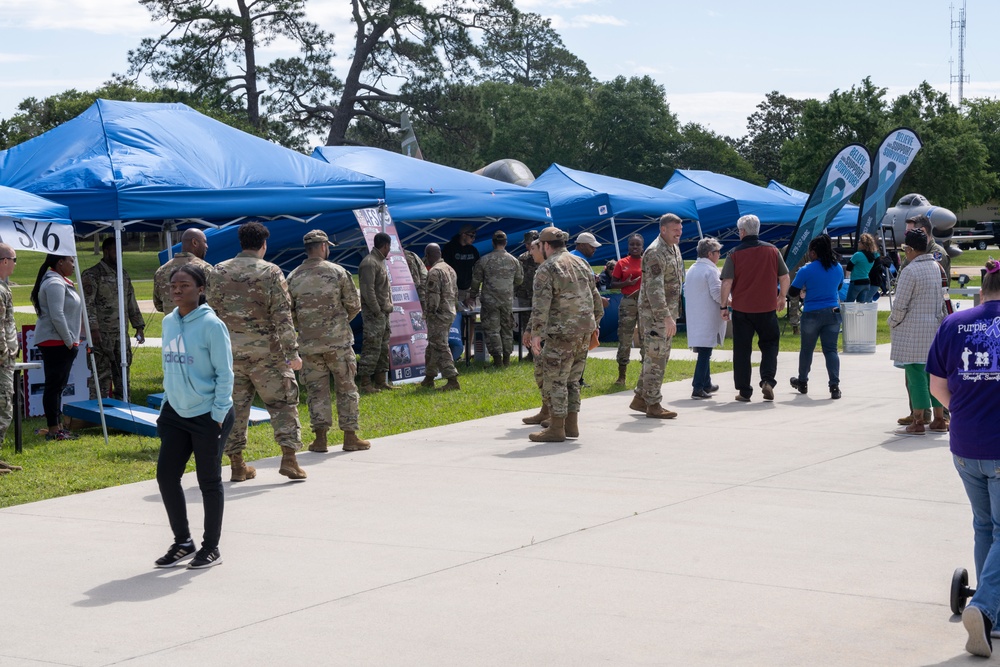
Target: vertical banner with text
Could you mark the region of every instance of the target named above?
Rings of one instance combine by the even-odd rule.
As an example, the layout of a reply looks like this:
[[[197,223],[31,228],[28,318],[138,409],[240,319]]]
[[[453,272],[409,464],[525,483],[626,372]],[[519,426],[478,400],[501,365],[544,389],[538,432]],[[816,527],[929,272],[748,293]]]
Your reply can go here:
[[[912,130],[902,127],[891,131],[882,142],[873,160],[872,175],[865,190],[864,199],[859,211],[857,234],[858,240],[863,233],[875,234],[901,183],[903,176],[922,146],[920,139]]]
[[[871,176],[871,160],[866,148],[858,144],[851,144],[841,150],[827,166],[803,209],[787,250],[785,260],[789,268],[795,267],[804,256],[812,239],[820,235],[850,198]]]
[[[383,231],[390,236],[392,244],[387,263],[393,308],[390,318],[391,335],[389,349],[390,373],[394,381],[418,380],[424,376],[427,331],[420,303],[395,226],[388,213],[377,208],[367,208],[354,211],[369,250],[372,251],[375,234]]]

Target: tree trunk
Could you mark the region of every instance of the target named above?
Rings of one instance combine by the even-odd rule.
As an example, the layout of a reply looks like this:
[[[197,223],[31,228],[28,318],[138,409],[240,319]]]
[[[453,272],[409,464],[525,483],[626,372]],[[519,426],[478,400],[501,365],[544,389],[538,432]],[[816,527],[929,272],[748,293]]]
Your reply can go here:
[[[251,20],[250,11],[245,0],[238,0],[238,6],[242,22],[242,39],[244,47],[245,69],[245,75],[244,79],[246,87],[247,105],[247,114],[248,120],[253,127],[259,128],[261,124],[255,55],[254,27]]]

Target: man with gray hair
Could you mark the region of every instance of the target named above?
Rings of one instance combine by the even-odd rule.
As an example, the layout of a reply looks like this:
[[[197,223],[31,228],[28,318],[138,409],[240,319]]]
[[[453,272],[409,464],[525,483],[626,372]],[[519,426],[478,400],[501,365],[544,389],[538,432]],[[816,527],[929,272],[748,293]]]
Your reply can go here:
[[[737,226],[741,242],[727,256],[721,275],[720,313],[725,321],[730,318],[727,304],[732,296],[733,346],[734,383],[738,393],[736,401],[750,402],[753,391],[751,384],[751,352],[754,335],[758,337],[758,347],[762,354],[760,369],[762,395],[765,400],[773,400],[780,336],[777,313],[784,309],[790,284],[789,272],[779,251],[774,246],[759,239],[760,223],[758,216],[750,214],[738,219]]]

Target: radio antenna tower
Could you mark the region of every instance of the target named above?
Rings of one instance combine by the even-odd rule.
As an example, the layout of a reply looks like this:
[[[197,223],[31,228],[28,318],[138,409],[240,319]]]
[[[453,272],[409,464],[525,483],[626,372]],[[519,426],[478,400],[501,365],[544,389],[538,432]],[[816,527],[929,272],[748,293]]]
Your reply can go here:
[[[954,20],[954,12],[955,8],[954,4],[950,4],[951,16],[951,42],[950,46],[954,48],[954,32],[957,27],[958,31],[958,68],[959,72],[957,76],[950,73],[950,83],[958,83],[957,107],[961,108],[964,103],[964,83],[970,82],[969,76],[965,74],[964,58],[964,54],[966,43],[966,0],[962,0],[962,6],[959,10],[958,16],[958,20]],[[950,70],[953,61],[949,60]]]

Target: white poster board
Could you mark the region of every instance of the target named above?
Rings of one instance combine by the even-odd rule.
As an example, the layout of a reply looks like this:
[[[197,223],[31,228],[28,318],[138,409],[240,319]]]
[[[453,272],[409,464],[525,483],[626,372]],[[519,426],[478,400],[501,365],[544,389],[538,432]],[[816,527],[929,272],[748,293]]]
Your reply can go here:
[[[14,219],[6,216],[0,216],[0,241],[9,245],[17,252],[24,250],[64,255],[76,256],[75,239],[72,225],[48,221]]]
[[[63,393],[63,403],[89,400],[90,396],[87,381],[91,374],[87,366],[86,349],[85,344],[81,344],[80,349],[74,361],[67,386]],[[44,388],[44,365],[38,369],[30,369],[25,372],[25,414],[30,417],[43,416],[44,412],[42,401]],[[22,333],[24,361],[44,363],[39,350],[34,344],[34,325],[27,325],[22,327]]]

